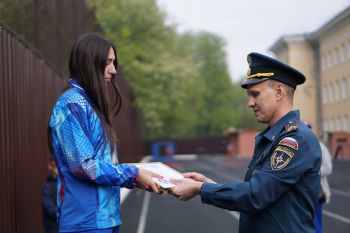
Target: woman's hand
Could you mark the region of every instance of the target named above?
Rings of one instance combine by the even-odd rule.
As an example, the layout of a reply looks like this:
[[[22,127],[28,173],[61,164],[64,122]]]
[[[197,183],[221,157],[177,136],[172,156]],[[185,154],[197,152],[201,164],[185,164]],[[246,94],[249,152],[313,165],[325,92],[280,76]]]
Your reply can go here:
[[[140,167],[139,171],[139,175],[137,178],[137,180],[138,186],[151,192],[156,192],[154,193],[161,194],[162,192],[160,190],[158,185],[154,182],[153,177],[157,178],[162,179],[163,177],[155,173],[145,169],[141,169]]]

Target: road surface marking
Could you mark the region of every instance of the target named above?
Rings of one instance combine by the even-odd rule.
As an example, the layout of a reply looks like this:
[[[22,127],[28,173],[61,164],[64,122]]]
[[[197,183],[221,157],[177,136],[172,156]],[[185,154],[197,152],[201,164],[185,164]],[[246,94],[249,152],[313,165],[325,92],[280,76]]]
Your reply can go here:
[[[350,219],[339,215],[326,210],[323,210],[323,214],[329,217],[337,220],[340,221],[350,224]]]
[[[233,211],[232,211],[227,211],[230,215],[234,217],[238,222],[239,220],[240,215],[239,212]]]
[[[137,233],[144,233],[147,217],[148,210],[149,206],[150,200],[151,195],[150,192],[145,192],[144,199],[143,203],[142,208],[141,214],[137,231]]]
[[[121,188],[120,191],[120,203],[121,205],[128,196],[132,190],[130,189],[125,188]],[[142,163],[149,162],[151,160],[151,156],[145,156],[140,162]]]
[[[334,193],[335,194],[349,198],[350,198],[350,193],[348,192],[343,191],[341,190],[335,189],[331,189],[331,193],[333,194]]]

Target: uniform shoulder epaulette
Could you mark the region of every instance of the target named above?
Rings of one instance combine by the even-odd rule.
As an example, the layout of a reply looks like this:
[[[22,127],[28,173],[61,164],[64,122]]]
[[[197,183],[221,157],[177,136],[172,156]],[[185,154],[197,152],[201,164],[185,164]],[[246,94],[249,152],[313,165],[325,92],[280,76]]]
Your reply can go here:
[[[298,128],[299,123],[296,121],[292,121],[288,122],[285,126],[286,133],[287,132],[291,132],[297,130]]]

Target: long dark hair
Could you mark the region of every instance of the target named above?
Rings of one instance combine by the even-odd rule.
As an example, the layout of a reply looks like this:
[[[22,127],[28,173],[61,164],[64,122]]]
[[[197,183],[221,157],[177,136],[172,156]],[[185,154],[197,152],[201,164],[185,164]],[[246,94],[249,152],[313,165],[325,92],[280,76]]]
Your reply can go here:
[[[122,104],[122,97],[118,87],[115,81],[115,77],[112,77],[112,82],[106,82],[104,78],[104,73],[110,48],[114,50],[115,58],[114,65],[116,70],[118,66],[116,48],[111,41],[108,40],[96,33],[88,33],[79,38],[72,48],[70,56],[69,67],[71,78],[78,82],[86,92],[95,106],[92,106],[97,114],[103,125],[105,130],[105,136],[109,138],[111,150],[117,142],[117,137],[112,120],[120,111]],[[114,98],[110,99],[109,92]]]

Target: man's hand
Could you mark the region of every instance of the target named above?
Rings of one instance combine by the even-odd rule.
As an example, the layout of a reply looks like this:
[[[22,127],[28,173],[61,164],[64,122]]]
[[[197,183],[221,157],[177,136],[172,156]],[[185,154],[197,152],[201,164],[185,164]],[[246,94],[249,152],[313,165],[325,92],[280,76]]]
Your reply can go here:
[[[196,172],[189,172],[187,173],[183,173],[183,175],[185,178],[189,178],[195,181],[201,182],[212,183],[217,183],[212,180],[201,174]]]
[[[185,178],[177,180],[178,179],[171,179],[170,182],[176,185],[176,187],[169,190],[169,193],[173,195],[179,199],[183,201],[186,201],[196,196],[199,192],[202,186],[203,182],[199,182],[191,179]]]
[[[147,170],[145,169],[139,169],[139,177],[137,178],[138,186],[151,192],[156,192],[154,193],[160,194],[162,193],[156,183],[154,182],[153,177],[161,179],[163,178],[162,176],[155,173]]]

